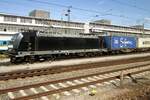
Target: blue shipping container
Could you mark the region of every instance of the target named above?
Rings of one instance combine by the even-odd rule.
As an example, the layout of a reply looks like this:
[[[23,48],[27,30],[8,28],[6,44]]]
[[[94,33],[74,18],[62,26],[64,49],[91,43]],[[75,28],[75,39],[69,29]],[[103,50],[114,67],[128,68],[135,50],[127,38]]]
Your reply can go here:
[[[136,37],[121,36],[104,36],[104,47],[112,50],[121,49],[132,48],[136,48]]]

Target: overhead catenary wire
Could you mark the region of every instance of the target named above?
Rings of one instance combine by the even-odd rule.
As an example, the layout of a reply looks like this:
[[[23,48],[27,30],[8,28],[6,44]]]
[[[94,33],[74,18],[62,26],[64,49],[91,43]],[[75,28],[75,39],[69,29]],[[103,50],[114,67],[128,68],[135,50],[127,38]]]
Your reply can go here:
[[[109,13],[98,11],[97,10],[93,10],[82,8],[72,6],[71,9],[83,11],[85,12],[96,13],[102,16],[113,16],[122,18],[127,19],[133,19],[135,18],[124,16],[126,15],[121,15]],[[28,0],[26,1],[31,1],[37,3],[48,5],[58,6],[59,7],[67,8],[70,7],[65,5],[53,3],[45,1],[33,0]]]
[[[112,1],[125,6],[132,7],[145,12],[150,13],[150,10],[140,7],[134,4],[123,2],[120,0],[112,0]]]
[[[102,11],[95,10],[83,8],[79,8],[79,7],[72,6],[71,9],[72,10],[76,10],[82,12],[80,11],[86,12],[88,13],[83,13],[80,15],[87,15],[85,14],[89,15],[90,13],[96,15],[104,17],[105,16],[109,16],[121,18],[125,20],[128,20],[135,21],[135,18],[126,16],[127,15],[119,14],[115,14],[111,13],[106,10],[102,12]],[[46,1],[34,0],[27,0],[25,1],[33,2],[46,5],[53,6],[61,7],[67,9],[69,6],[61,4],[54,3]],[[11,4],[17,4],[15,5],[22,6],[19,4],[13,3]],[[73,12],[71,16],[74,15]],[[4,0],[3,2],[5,2]]]
[[[108,13],[108,11],[102,12],[94,10],[87,9],[83,8],[80,8],[72,6],[71,9],[78,10],[91,13],[95,13],[100,16],[110,16],[119,17],[125,19],[129,19],[127,20],[131,19],[129,20],[136,20],[134,18],[128,17],[124,15],[120,15],[116,14]],[[31,1],[37,3],[43,4],[56,6],[59,7],[67,8],[70,7],[65,5],[59,4],[58,4],[50,2],[45,1],[33,0],[28,0],[26,1]],[[1,1],[4,2],[9,3],[6,1]],[[17,3],[17,5],[18,5],[18,4]],[[107,13],[106,14],[106,12],[107,12]]]

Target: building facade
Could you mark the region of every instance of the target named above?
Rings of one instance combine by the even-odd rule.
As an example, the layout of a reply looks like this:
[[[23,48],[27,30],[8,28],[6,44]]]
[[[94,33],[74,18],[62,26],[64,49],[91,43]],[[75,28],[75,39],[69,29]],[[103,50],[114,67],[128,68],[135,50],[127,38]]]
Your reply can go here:
[[[88,25],[85,25],[89,27],[89,32],[101,33],[104,32],[104,33],[107,32],[108,34],[106,35],[131,35],[136,36],[134,35],[139,36],[149,36],[150,34],[150,30],[148,29],[135,28],[131,27],[124,26],[110,25],[102,24],[92,23],[88,23]]]
[[[17,32],[20,32],[24,30],[32,30],[45,31],[51,34],[62,35],[64,34],[69,35],[77,35],[81,33],[99,33],[106,32],[112,34],[129,34],[129,33],[134,35],[137,34],[137,35],[144,34],[150,34],[150,30],[146,29],[135,28],[131,27],[123,26],[111,25],[96,23],[90,22],[90,23],[72,22],[65,21],[59,20],[54,20],[47,18],[40,18],[30,17],[20,16],[4,14],[0,14],[0,36],[1,34],[5,35],[9,35],[13,34]]]
[[[58,20],[54,20],[43,18],[28,17],[20,16],[10,15],[0,14],[0,32],[21,32],[23,30],[35,30],[44,31],[54,34],[76,34],[83,33],[84,31],[84,23],[76,22],[70,22]]]

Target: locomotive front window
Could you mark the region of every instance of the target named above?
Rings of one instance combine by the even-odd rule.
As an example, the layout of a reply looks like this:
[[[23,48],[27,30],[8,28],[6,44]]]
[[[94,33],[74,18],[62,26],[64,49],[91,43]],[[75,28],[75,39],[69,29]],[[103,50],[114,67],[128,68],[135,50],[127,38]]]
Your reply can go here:
[[[18,33],[14,35],[13,36],[9,44],[9,45],[13,45],[14,50],[15,49],[18,48],[20,42],[23,37],[24,36],[20,33]]]
[[[12,42],[13,41],[18,38],[16,37],[20,34],[18,33],[16,34],[14,34],[12,38]]]

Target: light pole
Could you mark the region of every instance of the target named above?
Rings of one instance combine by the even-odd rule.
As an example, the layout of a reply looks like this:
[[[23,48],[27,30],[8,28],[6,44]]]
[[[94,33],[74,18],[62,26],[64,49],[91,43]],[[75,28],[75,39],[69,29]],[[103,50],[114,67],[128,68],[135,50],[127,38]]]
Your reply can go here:
[[[70,22],[70,14],[72,6],[69,6],[67,11],[68,15],[68,22]]]
[[[72,6],[69,6],[67,11],[68,21],[68,34],[70,34],[70,18],[71,14],[70,16]]]
[[[145,18],[143,19],[137,20],[137,24],[138,22],[140,26],[141,23],[142,29],[142,33],[145,34],[145,24],[149,22],[150,22],[150,18]]]
[[[143,21],[143,34],[145,34],[145,28],[144,30],[145,23]]]
[[[145,28],[144,30],[145,24],[150,22],[150,18],[144,18],[143,21],[143,34],[145,34]]]
[[[70,26],[70,21],[71,17],[70,19],[71,15],[69,14],[71,14],[71,10],[72,6],[68,6],[67,11],[67,13],[65,13],[65,16],[69,17],[67,19],[68,30],[67,28],[67,33],[70,33],[70,28],[69,30]],[[66,32],[65,31],[65,33],[66,33]]]
[[[98,19],[99,15],[95,15],[91,17],[93,18],[90,20],[89,21],[89,26],[91,21],[92,23],[97,17]],[[95,23],[94,22],[92,27],[90,27],[91,33],[95,27]]]

